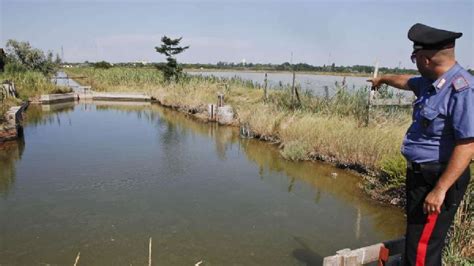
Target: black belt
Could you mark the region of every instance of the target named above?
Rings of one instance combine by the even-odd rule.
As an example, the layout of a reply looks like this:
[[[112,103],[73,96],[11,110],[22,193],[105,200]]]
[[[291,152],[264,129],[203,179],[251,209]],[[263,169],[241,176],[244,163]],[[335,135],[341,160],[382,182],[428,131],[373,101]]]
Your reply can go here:
[[[422,168],[426,167],[430,167],[445,166],[446,164],[447,163],[435,162],[417,163],[415,162],[407,161],[407,168],[410,170],[415,171],[417,172],[422,170]]]

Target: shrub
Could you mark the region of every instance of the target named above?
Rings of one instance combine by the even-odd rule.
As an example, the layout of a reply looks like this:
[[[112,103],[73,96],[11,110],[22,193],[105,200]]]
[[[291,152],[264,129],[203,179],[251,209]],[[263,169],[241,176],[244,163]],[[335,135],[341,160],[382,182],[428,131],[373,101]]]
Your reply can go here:
[[[381,160],[380,166],[382,173],[383,178],[385,178],[386,184],[389,188],[396,188],[404,186],[406,175],[406,161],[402,155],[399,153],[397,154],[389,155],[385,157]]]
[[[94,68],[103,69],[108,69],[112,67],[113,66],[109,63],[105,61],[101,61],[97,62],[93,64]]]
[[[308,156],[307,145],[304,144],[298,141],[292,141],[285,144],[283,149],[280,153],[284,158],[290,160],[295,161],[304,160],[308,158]]]

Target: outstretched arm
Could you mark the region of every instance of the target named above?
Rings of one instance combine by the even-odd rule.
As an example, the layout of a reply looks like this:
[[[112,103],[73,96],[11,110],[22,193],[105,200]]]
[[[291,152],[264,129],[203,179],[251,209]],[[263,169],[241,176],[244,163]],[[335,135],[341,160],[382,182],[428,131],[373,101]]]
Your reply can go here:
[[[407,90],[412,91],[412,90],[408,85],[408,80],[414,76],[410,75],[382,75],[384,76],[368,79],[367,81],[372,83],[372,86],[378,89],[382,84],[386,84],[393,87],[403,90]]]

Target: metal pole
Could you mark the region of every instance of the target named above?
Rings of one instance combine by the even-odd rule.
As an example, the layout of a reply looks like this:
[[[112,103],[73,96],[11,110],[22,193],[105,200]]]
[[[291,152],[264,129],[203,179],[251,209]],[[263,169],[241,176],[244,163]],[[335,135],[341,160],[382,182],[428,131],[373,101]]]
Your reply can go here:
[[[267,85],[268,80],[267,79],[267,73],[265,73],[264,86],[264,99],[266,102],[268,98]]]
[[[376,88],[372,86],[369,92],[368,100],[367,111],[366,126],[368,126],[370,122],[370,118],[371,108],[372,102],[375,95]],[[373,76],[373,78],[376,78],[378,74],[378,61],[376,61]]]

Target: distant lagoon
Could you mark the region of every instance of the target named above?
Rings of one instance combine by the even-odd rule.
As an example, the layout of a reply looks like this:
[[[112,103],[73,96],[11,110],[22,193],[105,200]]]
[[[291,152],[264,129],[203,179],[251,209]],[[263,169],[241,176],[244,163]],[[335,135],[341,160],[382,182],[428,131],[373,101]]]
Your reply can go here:
[[[309,90],[317,94],[324,94],[324,88],[327,87],[334,90],[337,85],[343,84],[344,80],[346,85],[349,90],[356,90],[368,86],[367,77],[344,76],[324,75],[309,74],[307,73],[304,74],[296,73],[295,79],[295,83],[300,86],[304,90]],[[188,71],[189,74],[194,75],[213,76],[223,78],[229,78],[238,77],[246,80],[250,80],[263,86],[265,77],[265,72],[229,71]],[[275,88],[280,86],[291,85],[292,81],[292,73],[288,72],[267,72],[268,86],[271,88]]]
[[[297,72],[295,78],[295,83],[304,91],[310,91],[313,95],[317,95],[321,96],[325,94],[325,88],[327,87],[330,95],[333,95],[340,86],[344,83],[348,91],[354,91],[368,87],[371,84],[366,80],[370,77],[351,76],[321,75],[316,74],[300,73]],[[203,70],[201,71],[187,71],[187,73],[192,75],[213,76],[221,78],[233,78],[237,77],[245,80],[249,80],[259,85],[264,85],[265,73],[267,73],[268,84],[269,88],[278,88],[287,85],[291,85],[292,81],[292,72],[267,72],[245,71],[211,71]]]

